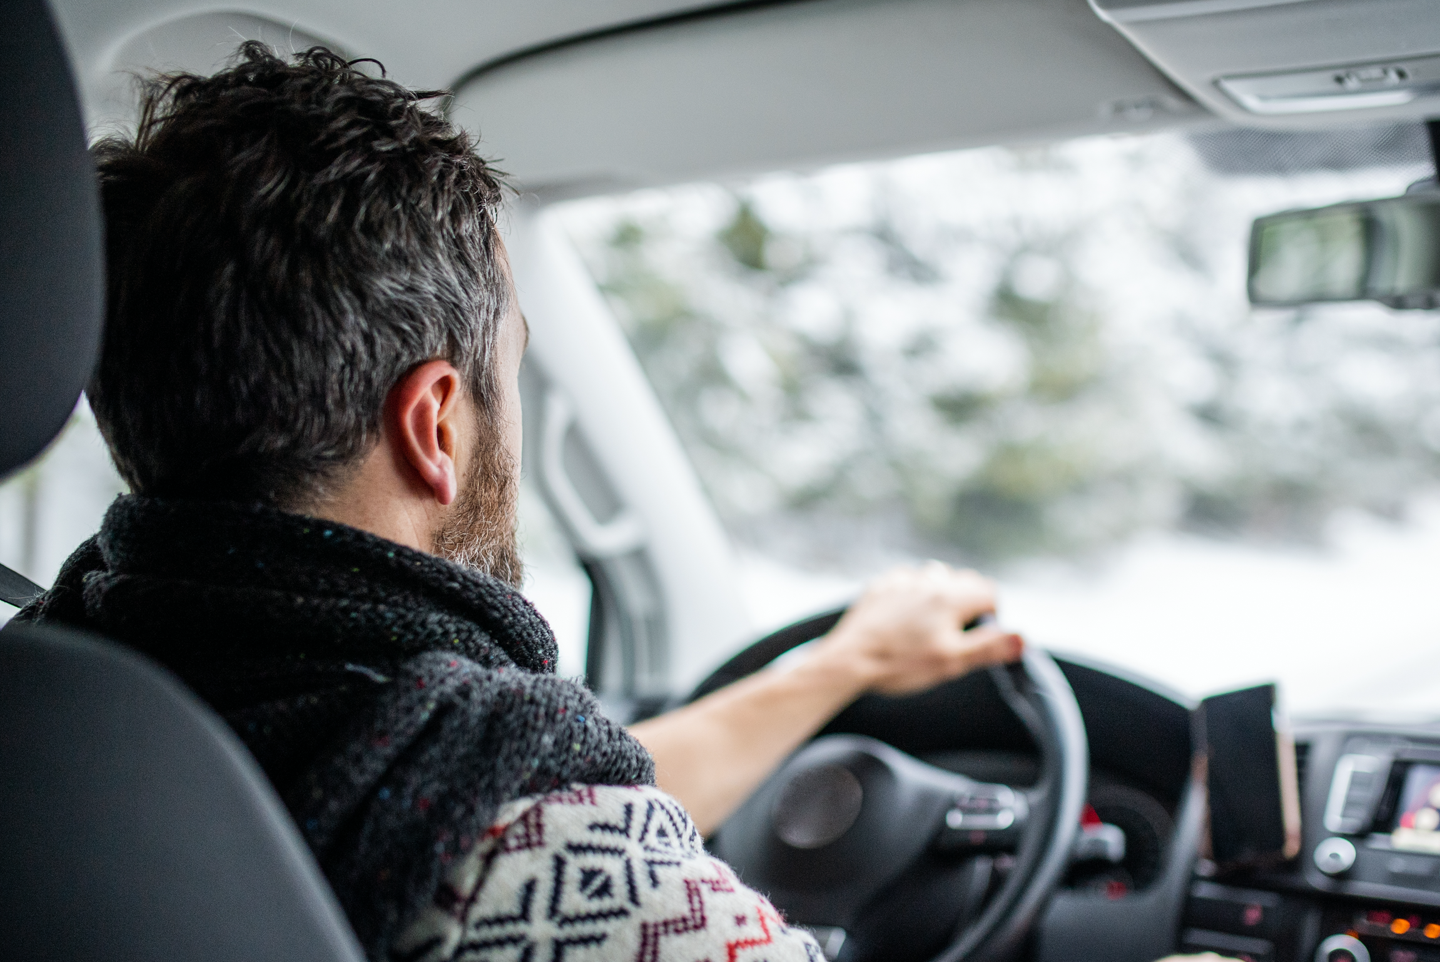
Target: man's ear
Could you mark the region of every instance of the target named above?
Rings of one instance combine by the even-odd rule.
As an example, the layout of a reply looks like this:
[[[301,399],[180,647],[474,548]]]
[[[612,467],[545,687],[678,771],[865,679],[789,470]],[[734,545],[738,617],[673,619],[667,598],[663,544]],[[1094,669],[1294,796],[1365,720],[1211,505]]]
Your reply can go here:
[[[462,412],[463,381],[458,371],[447,361],[433,360],[422,364],[408,372],[391,390],[386,401],[386,424],[397,458],[412,470],[416,481],[430,490],[439,506],[447,506],[456,499],[459,484],[457,464]]]

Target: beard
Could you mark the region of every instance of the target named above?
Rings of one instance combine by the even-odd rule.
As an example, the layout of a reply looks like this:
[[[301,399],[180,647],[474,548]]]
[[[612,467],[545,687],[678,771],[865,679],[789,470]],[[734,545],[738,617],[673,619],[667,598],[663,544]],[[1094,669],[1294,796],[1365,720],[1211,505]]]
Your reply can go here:
[[[519,550],[517,532],[518,469],[497,438],[485,431],[472,456],[459,494],[449,514],[435,535],[433,552],[439,556],[473,571],[493,577],[518,589],[524,579],[524,567]]]

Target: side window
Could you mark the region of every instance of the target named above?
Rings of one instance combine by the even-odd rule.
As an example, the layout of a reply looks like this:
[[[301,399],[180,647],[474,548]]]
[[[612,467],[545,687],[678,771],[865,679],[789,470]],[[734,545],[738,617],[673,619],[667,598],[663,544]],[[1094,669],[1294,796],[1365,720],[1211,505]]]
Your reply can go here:
[[[0,562],[43,586],[50,586],[69,553],[97,530],[108,506],[126,488],[114,468],[88,405],[82,399],[67,426],[41,457],[0,486]],[[0,602],[0,623],[8,621],[16,609]]]
[[[519,542],[526,569],[523,593],[540,611],[554,630],[559,647],[558,674],[567,677],[576,677],[585,675],[592,597],[591,581],[533,482],[528,478],[520,485],[519,506]]]
[[[63,562],[76,547],[98,529],[107,507],[126,488],[113,466],[89,407],[82,401],[61,435],[38,460],[0,486],[0,562],[45,587],[52,584]],[[528,481],[520,486],[519,535],[527,572],[524,590],[554,628],[560,646],[558,673],[571,677],[583,675],[590,618],[591,583],[537,491]],[[0,625],[11,619],[16,609],[0,602]]]

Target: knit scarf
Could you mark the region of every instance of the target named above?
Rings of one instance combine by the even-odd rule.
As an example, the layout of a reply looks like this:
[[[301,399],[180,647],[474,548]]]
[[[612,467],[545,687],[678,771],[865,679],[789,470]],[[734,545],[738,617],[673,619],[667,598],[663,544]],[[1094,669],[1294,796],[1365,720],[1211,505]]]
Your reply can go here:
[[[372,960],[384,958],[391,939],[433,899],[445,866],[474,846],[505,802],[568,784],[652,784],[654,763],[627,731],[601,716],[593,697],[580,685],[553,675],[557,648],[548,624],[518,592],[494,579],[346,526],[257,506],[121,497],[109,510],[100,531],[69,558],[54,587],[16,617],[72,625],[124,643],[163,663],[220,713],[249,747],[286,802]]]

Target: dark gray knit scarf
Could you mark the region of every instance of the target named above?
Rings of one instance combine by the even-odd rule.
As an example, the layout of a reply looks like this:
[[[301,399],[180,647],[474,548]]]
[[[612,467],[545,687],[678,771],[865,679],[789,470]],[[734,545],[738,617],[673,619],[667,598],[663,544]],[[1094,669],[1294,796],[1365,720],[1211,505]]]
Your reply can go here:
[[[654,764],[638,742],[603,716],[583,686],[553,676],[556,646],[549,626],[521,595],[499,581],[345,526],[264,508],[124,497],[110,507],[100,532],[69,558],[55,586],[16,618],[70,624],[122,641],[168,666],[227,720],[255,755],[292,811],[372,960],[383,958],[391,939],[433,898],[445,865],[469,849],[505,801],[568,784],[652,784]]]

